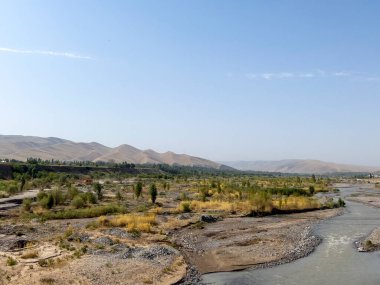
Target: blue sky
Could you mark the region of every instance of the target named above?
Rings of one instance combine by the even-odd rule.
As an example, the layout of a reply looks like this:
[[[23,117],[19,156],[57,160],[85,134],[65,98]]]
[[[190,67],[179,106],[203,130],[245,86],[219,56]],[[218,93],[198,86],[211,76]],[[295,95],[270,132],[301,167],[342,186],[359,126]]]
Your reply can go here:
[[[0,133],[60,137],[77,141],[96,141],[111,146],[127,143],[142,149],[169,150],[217,160],[270,160],[292,158],[310,158],[340,162],[379,166],[380,80],[379,54],[380,44],[380,1],[339,0],[319,1],[117,1],[58,1],[34,1],[2,0],[0,4]]]

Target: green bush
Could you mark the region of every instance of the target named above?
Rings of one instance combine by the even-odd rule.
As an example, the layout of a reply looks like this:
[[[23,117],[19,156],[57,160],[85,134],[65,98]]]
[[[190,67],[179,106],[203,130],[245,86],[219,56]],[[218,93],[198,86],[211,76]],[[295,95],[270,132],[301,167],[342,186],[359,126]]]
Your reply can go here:
[[[134,186],[134,190],[136,198],[139,198],[140,197],[142,192],[143,186],[141,182],[139,182],[135,185],[137,186]]]
[[[191,212],[190,203],[191,202],[182,202],[181,205],[181,211],[185,213],[190,212]]]
[[[115,214],[120,213],[122,214],[127,213],[127,208],[123,206],[115,205],[107,205],[103,206],[95,206],[88,208],[63,210],[55,212],[50,211],[36,216],[43,220],[65,219],[69,219],[90,218],[97,217],[109,214]]]
[[[71,203],[72,206],[76,209],[83,208],[85,206],[85,202],[82,198],[82,197],[78,195],[79,196],[75,196]]]
[[[22,206],[24,211],[29,212],[30,212],[31,208],[32,200],[29,198],[27,198],[23,200]]]
[[[86,192],[82,197],[87,203],[92,204],[97,204],[97,199],[96,195],[92,192]]]
[[[43,208],[47,209],[51,209],[54,205],[54,201],[53,197],[50,192],[49,194],[40,200],[39,203]]]
[[[157,188],[155,184],[154,183],[150,185],[149,191],[151,198],[152,203],[155,203],[156,202],[157,194]]]
[[[17,265],[18,261],[17,263],[17,260],[11,257],[7,257],[6,264],[8,266],[13,266]]]

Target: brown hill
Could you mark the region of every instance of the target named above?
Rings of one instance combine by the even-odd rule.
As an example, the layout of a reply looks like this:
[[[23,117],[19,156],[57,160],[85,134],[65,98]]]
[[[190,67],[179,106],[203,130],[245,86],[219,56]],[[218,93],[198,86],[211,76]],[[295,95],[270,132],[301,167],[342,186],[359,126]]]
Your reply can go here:
[[[292,159],[290,160],[268,161],[239,161],[221,162],[224,164],[237,169],[242,170],[273,172],[287,173],[322,174],[334,173],[341,172],[341,173],[348,172],[372,172],[380,170],[380,168],[354,165],[339,164],[335,163],[327,162],[316,160],[302,160]]]
[[[175,164],[189,166],[199,166],[219,169],[224,165],[208,160],[183,154],[177,154],[172,152],[160,153],[150,150],[141,150],[129,145],[124,144],[114,148],[108,147],[95,142],[89,143],[78,143],[63,139],[51,137],[46,138],[31,136],[7,135],[0,135],[0,158],[4,158],[15,159],[23,161],[30,157],[39,158],[46,160],[54,159],[64,161],[108,161],[136,163],[137,164],[151,163],[156,164],[163,163],[171,165]]]

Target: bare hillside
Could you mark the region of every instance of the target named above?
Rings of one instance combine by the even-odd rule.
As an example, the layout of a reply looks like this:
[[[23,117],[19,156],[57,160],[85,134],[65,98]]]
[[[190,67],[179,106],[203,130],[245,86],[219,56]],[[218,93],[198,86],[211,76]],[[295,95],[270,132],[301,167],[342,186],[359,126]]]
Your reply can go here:
[[[219,168],[224,165],[212,161],[183,154],[177,154],[172,152],[160,153],[150,150],[141,150],[126,144],[113,148],[111,148],[95,142],[89,143],[78,143],[63,139],[51,137],[45,138],[30,136],[0,135],[0,158],[9,158],[24,161],[29,157],[40,158],[44,160],[49,160],[53,159],[65,161],[108,161],[112,160],[116,162],[123,162],[125,161],[138,164],[151,163],[155,164],[162,163],[173,165],[174,164],[189,166],[198,166],[214,168]]]
[[[222,162],[222,163],[240,170],[247,170],[258,171],[273,172],[288,173],[323,174],[341,172],[370,172],[379,170],[379,168],[362,166],[341,164],[334,163],[321,161],[317,160],[280,160],[278,161],[238,161]]]

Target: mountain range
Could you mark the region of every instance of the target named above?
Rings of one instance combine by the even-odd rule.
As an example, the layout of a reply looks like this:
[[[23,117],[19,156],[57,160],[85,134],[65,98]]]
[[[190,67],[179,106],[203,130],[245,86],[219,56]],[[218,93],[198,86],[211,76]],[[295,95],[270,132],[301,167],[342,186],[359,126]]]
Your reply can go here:
[[[29,158],[40,158],[43,160],[49,160],[53,159],[63,161],[102,161],[106,162],[110,161],[119,162],[125,162],[139,164],[160,164],[162,163],[171,165],[175,164],[189,166],[198,166],[218,169],[225,168],[230,168],[221,164],[205,159],[184,154],[177,154],[169,151],[164,153],[159,153],[152,150],[141,150],[130,145],[124,144],[114,148],[108,147],[95,142],[87,143],[79,143],[59,138],[53,137],[44,138],[33,136],[7,135],[0,135],[0,158],[5,159],[7,158],[25,161]]]
[[[332,163],[318,160],[304,159],[287,159],[289,160],[265,161],[225,161],[221,162],[221,163],[229,166],[239,170],[249,171],[258,171],[273,172],[288,173],[319,174],[324,174],[342,172],[340,173],[349,172],[372,172],[379,171],[380,168],[354,165]]]
[[[124,144],[114,148],[105,146],[96,142],[89,143],[75,142],[69,140],[53,137],[46,138],[34,136],[8,135],[0,135],[0,159],[9,158],[24,161],[31,157],[45,160],[78,161],[103,161],[126,162],[138,164],[162,164],[207,167],[217,169],[230,169],[232,168],[245,171],[254,171],[286,173],[323,174],[342,172],[372,172],[379,171],[380,168],[363,166],[332,163],[318,160],[303,159],[296,159],[272,161],[228,161],[216,162],[205,159],[184,154],[178,154],[169,151],[164,153],[159,153],[153,150],[141,150],[130,145]]]

